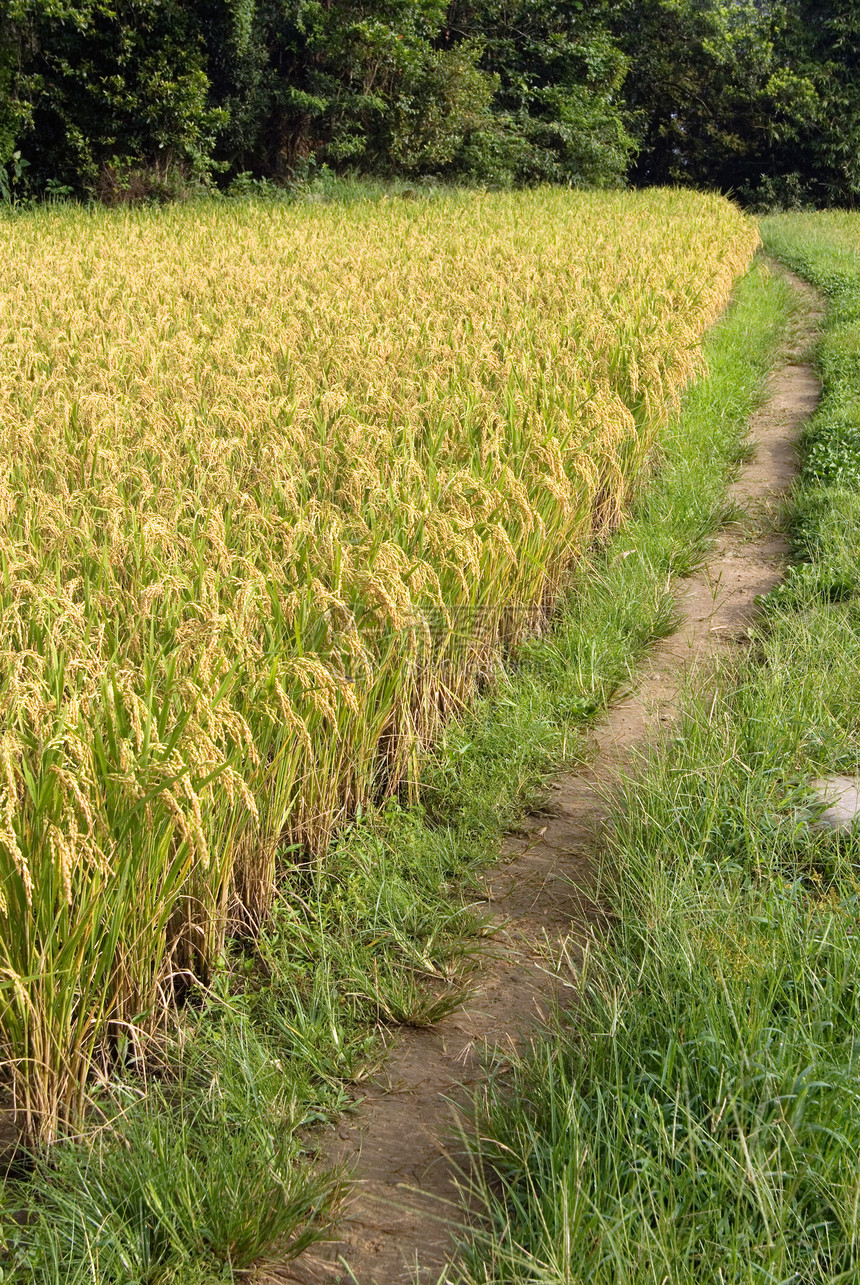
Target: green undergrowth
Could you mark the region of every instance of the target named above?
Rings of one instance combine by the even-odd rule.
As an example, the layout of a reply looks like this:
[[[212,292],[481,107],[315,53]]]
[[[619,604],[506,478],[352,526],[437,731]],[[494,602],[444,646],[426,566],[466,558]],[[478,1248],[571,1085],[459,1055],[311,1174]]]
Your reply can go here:
[[[803,603],[808,593],[834,602],[849,600],[860,585],[860,542],[856,537],[860,518],[860,278],[860,221],[851,214],[833,213],[765,219],[763,229],[775,253],[828,296],[828,323],[819,347],[818,359],[823,385],[823,398],[805,433],[803,483],[796,500],[793,525],[797,565],[793,567],[776,599],[780,604]]]
[[[860,769],[860,531],[851,430],[860,423],[860,260],[844,248],[847,232],[860,247],[860,221],[854,216],[785,216],[763,222],[765,245],[829,295],[830,304],[819,356],[824,396],[803,437],[803,473],[790,507],[797,562],[782,586],[766,598],[749,654],[690,688],[677,727],[620,787],[606,836],[602,891],[612,924],[578,978],[581,998],[574,1024],[558,1020],[479,1102],[474,1183],[484,1216],[466,1242],[455,1278],[468,1282],[587,1282],[602,1285],[835,1285],[860,1280],[860,836],[821,828],[812,782],[823,774]]]
[[[551,770],[582,753],[585,726],[628,679],[646,647],[677,623],[672,579],[701,565],[716,527],[737,516],[725,503],[725,485],[745,456],[744,431],[794,303],[784,285],[756,268],[739,287],[735,304],[707,341],[710,375],[686,395],[683,414],[665,432],[654,475],[638,496],[630,519],[577,575],[545,634],[531,640],[472,708],[450,724],[405,798],[391,800],[346,826],[325,864],[295,865],[296,853],[285,853],[283,877],[271,920],[252,943],[236,939],[207,986],[190,993],[178,1034],[139,1054],[150,1070],[106,1083],[102,1115],[88,1137],[64,1142],[12,1172],[5,1186],[5,1280],[55,1285],[159,1285],[227,1281],[261,1258],[285,1259],[328,1230],[343,1180],[310,1162],[321,1136],[317,1126],[340,1113],[384,1046],[384,1032],[397,1024],[427,1025],[460,1003],[487,933],[477,876],[497,855],[501,835],[540,799]]]

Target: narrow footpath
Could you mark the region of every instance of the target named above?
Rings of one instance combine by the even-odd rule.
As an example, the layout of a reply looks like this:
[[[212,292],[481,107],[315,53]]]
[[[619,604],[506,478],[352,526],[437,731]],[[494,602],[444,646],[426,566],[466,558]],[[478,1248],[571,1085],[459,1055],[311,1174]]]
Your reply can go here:
[[[347,1164],[358,1181],[342,1216],[339,1241],[315,1247],[292,1263],[257,1273],[256,1282],[298,1281],[305,1285],[353,1281],[361,1285],[408,1285],[409,1281],[436,1282],[451,1253],[451,1233],[463,1211],[457,1188],[458,1159],[449,1151],[454,1111],[483,1080],[481,1051],[489,1046],[503,1050],[520,1040],[555,1003],[570,1003],[551,961],[581,958],[601,913],[588,894],[594,883],[596,839],[605,815],[603,800],[620,771],[674,716],[684,680],[717,654],[745,645],[757,598],[781,580],[789,547],[780,523],[781,501],[797,472],[794,446],[802,420],[816,407],[820,384],[806,356],[816,333],[821,303],[810,287],[774,263],[805,299],[805,317],[789,340],[782,364],[772,377],[768,397],[749,427],[756,456],[729,491],[747,516],[720,533],[706,569],[676,585],[683,626],[653,648],[641,669],[636,691],[617,702],[591,731],[586,766],[558,778],[550,788],[550,804],[544,813],[527,817],[521,832],[507,839],[501,863],[486,877],[487,904],[500,928],[466,1005],[429,1030],[399,1030],[383,1067],[362,1089],[356,1114],[341,1121],[326,1161]]]

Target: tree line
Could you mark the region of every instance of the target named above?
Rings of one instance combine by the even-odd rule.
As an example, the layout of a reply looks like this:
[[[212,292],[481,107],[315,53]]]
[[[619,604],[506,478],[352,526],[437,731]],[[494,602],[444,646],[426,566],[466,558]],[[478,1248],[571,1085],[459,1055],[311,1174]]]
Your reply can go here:
[[[0,197],[65,193],[116,199],[131,195],[162,196],[196,185],[278,185],[345,169],[382,176],[429,177],[499,186],[553,181],[578,186],[667,183],[717,187],[751,204],[856,203],[860,192],[860,6],[853,0],[401,0],[4,0],[0,12]]]

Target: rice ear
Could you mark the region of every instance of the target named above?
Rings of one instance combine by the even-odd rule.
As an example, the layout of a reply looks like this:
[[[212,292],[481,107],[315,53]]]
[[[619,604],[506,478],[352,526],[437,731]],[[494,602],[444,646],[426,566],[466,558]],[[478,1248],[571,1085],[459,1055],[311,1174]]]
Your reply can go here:
[[[291,843],[322,858],[335,827],[359,805],[399,787],[450,711],[469,699],[531,628],[540,627],[591,538],[619,523],[646,470],[655,437],[699,363],[698,344],[758,244],[755,228],[721,197],[673,192],[591,194],[546,190],[440,200],[355,214],[335,207],[216,205],[158,210],[37,211],[2,223],[5,271],[0,279],[0,911],[0,976],[8,981],[0,1041],[24,1120],[46,1139],[81,1110],[94,1066],[109,1066],[125,1029],[153,1029],[169,1015],[175,972],[206,972],[233,915],[258,924],[271,903],[277,848]]]

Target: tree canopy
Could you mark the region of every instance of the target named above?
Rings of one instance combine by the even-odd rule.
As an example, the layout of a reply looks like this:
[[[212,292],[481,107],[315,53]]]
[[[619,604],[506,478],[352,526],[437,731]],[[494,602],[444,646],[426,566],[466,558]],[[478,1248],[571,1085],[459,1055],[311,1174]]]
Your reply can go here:
[[[8,0],[0,14],[0,194],[67,190],[105,196],[131,192],[136,180],[150,195],[176,181],[228,183],[240,176],[284,182],[316,165],[414,177],[428,175],[502,185],[550,181],[580,186],[663,183],[716,187],[750,201],[809,200],[853,204],[860,196],[860,8],[851,0],[406,0]]]

